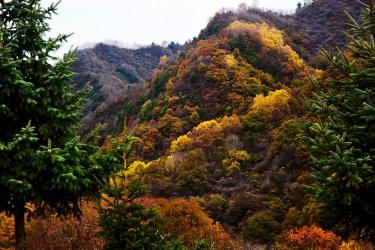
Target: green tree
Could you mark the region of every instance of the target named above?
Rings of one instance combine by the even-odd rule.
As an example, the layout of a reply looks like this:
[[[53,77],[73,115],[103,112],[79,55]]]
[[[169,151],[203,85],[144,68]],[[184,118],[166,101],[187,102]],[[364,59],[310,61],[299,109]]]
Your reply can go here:
[[[303,3],[299,2],[297,4],[297,11],[296,9],[297,14],[301,12],[302,10],[302,4]]]
[[[119,183],[115,186],[107,186],[106,193],[108,196],[107,203],[100,211],[100,215],[99,224],[103,230],[100,233],[101,237],[106,240],[106,243],[104,249],[116,250],[133,249],[131,250],[154,249],[160,249],[164,244],[164,240],[158,230],[158,225],[155,217],[157,212],[153,209],[148,209],[137,203],[137,200],[146,194],[145,187],[138,182],[130,181],[125,188]],[[118,175],[116,182],[122,177]]]
[[[127,181],[126,172],[129,166],[128,162],[132,149],[132,144],[141,140],[134,136],[135,128],[129,132],[119,141],[113,141],[112,146],[108,147],[104,152],[99,152],[99,154],[105,153],[111,155],[116,158],[118,163],[116,168],[118,172],[109,178],[107,182],[102,184],[105,195],[101,198],[105,201],[105,205],[101,207],[100,212],[99,224],[102,228],[100,235],[106,242],[104,249],[118,250],[129,249],[158,249],[167,244],[158,229],[158,224],[155,218],[157,212],[153,209],[148,209],[137,203],[137,200],[146,194],[146,188],[138,181]]]
[[[29,212],[26,208],[27,204],[32,205],[34,213],[42,213],[51,212],[61,215],[80,214],[79,203],[80,197],[99,197],[99,186],[92,176],[106,176],[92,153],[96,150],[91,144],[83,144],[79,142],[79,138],[75,137],[79,116],[77,110],[83,102],[82,93],[74,93],[70,84],[70,79],[73,74],[69,66],[74,59],[74,55],[70,51],[63,59],[58,60],[52,56],[60,47],[61,43],[67,39],[68,35],[60,35],[55,38],[46,38],[46,34],[50,29],[47,22],[55,12],[57,5],[53,4],[47,8],[42,8],[39,0],[13,0],[0,3],[0,142],[0,210],[15,216],[16,249],[25,249],[25,226],[24,222],[25,214]]]
[[[253,241],[266,244],[272,242],[277,234],[280,232],[281,227],[280,223],[276,221],[270,210],[258,212],[252,215],[247,218],[242,229],[242,233],[247,240]]]
[[[375,52],[374,33],[375,23],[375,15],[366,4],[362,14],[362,22],[358,23],[351,18],[352,35],[349,35],[351,42],[347,48],[348,53],[339,52],[339,54],[327,53],[334,73],[334,80],[330,83],[330,87],[324,87],[314,100],[306,103],[313,116],[317,117],[318,123],[309,123],[306,133],[306,140],[309,145],[316,167],[314,174],[316,184],[314,188],[317,199],[325,203],[332,209],[333,213],[339,216],[340,222],[345,224],[348,230],[355,230],[359,233],[363,229],[367,229],[367,233],[374,235],[375,221],[375,165],[375,64],[374,56]]]

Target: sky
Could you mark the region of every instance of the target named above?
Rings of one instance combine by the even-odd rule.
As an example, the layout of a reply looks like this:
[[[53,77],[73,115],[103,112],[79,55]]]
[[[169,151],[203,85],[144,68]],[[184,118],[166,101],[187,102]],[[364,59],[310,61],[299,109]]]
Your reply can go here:
[[[235,9],[242,3],[247,3],[249,6],[255,3],[258,7],[263,8],[276,10],[280,9],[294,11],[299,0],[104,0],[62,0],[58,9],[58,15],[53,16],[50,22],[52,30],[50,35],[54,36],[60,33],[73,33],[68,42],[61,50],[65,51],[72,47],[84,47],[90,44],[99,42],[118,41],[119,45],[130,46],[135,44],[146,45],[153,43],[162,44],[163,41],[172,41],[182,43],[198,35],[201,29],[205,27],[209,19],[218,11],[223,8],[231,8]],[[42,5],[46,6],[57,0],[42,0]]]

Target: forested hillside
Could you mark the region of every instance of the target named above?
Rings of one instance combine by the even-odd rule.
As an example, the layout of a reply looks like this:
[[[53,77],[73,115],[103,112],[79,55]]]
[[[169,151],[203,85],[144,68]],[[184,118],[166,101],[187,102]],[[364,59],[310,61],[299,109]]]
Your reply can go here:
[[[150,78],[152,70],[158,65],[160,57],[165,55],[170,56],[177,52],[182,46],[172,43],[166,48],[161,47],[154,44],[136,49],[126,49],[100,43],[93,48],[78,50],[76,54],[77,60],[72,64],[72,68],[77,75],[72,80],[78,90],[87,85],[89,91],[88,100],[83,110],[84,116],[81,121],[82,128],[80,133],[85,135],[95,128],[97,123],[101,123],[107,125],[101,134],[116,134],[123,121],[124,117],[117,117],[123,108],[123,104],[126,99],[137,98],[141,88],[140,84],[144,81]]]
[[[260,23],[264,22],[283,31],[291,46],[306,59],[310,59],[315,56],[320,51],[321,47],[328,49],[336,46],[342,48],[347,44],[348,40],[343,32],[348,28],[347,24],[348,18],[343,11],[348,11],[354,18],[358,18],[361,6],[357,1],[347,0],[317,0],[296,11],[295,15],[285,15],[252,8],[246,9],[242,8],[238,12],[228,11],[217,13],[211,20],[206,28],[201,31],[200,38],[206,38],[217,34],[226,26],[236,20],[255,23],[256,22]]]
[[[102,135],[110,134],[114,135],[120,132],[119,128],[125,115],[125,111],[130,112],[127,100],[142,99],[144,82],[151,79],[152,72],[159,62],[160,57],[165,56],[173,57],[179,50],[186,50],[183,46],[173,43],[166,48],[154,45],[139,49],[124,49],[99,43],[92,49],[78,50],[77,55],[77,60],[72,66],[77,75],[72,82],[79,83],[76,87],[81,88],[84,84],[89,84],[89,100],[83,111],[84,115],[82,122],[81,134],[85,135],[93,129],[98,122],[105,125]],[[264,23],[279,30],[282,34],[286,43],[305,60],[313,66],[319,68],[327,67],[327,62],[320,54],[320,48],[328,49],[337,47],[342,48],[347,44],[348,40],[343,33],[348,27],[347,23],[349,19],[343,11],[347,10],[355,19],[359,16],[360,4],[355,1],[347,0],[340,1],[330,0],[328,1],[315,1],[311,4],[304,7],[294,15],[285,15],[253,8],[242,8],[237,11],[228,11],[220,12],[213,16],[207,26],[192,43],[185,46],[194,47],[196,42],[218,36],[220,32],[235,21],[247,23]],[[245,43],[241,35],[237,43]],[[140,110],[130,110],[132,114]]]
[[[40,61],[31,56],[25,64],[18,65],[18,52],[23,40],[16,38],[17,47],[7,34],[3,39],[9,46],[0,49],[0,70],[9,76],[0,82],[10,90],[0,93],[0,119],[10,119],[13,125],[0,125],[6,131],[0,140],[0,179],[0,213],[0,241],[0,248],[11,248],[15,237],[17,249],[37,249],[42,244],[47,249],[145,249],[180,250],[269,249],[366,250],[374,249],[375,229],[375,144],[374,54],[375,17],[373,5],[347,0],[315,0],[311,4],[298,8],[295,15],[284,15],[242,6],[236,11],[223,11],[216,13],[205,28],[190,42],[182,46],[172,43],[166,48],[154,45],[133,50],[100,44],[91,49],[80,50],[76,53],[77,61],[72,64],[72,53],[54,66],[44,61],[41,68],[34,67]],[[11,93],[16,93],[35,108],[37,103],[46,103],[32,116],[33,109],[24,104],[11,113]],[[80,110],[78,104],[83,102],[79,89],[88,85],[88,101]],[[40,11],[40,7],[13,0],[13,8],[29,8]],[[25,113],[31,117],[27,127],[20,126],[17,114]],[[41,46],[26,50],[25,56],[42,53]],[[18,215],[18,207],[31,218],[25,223]],[[18,20],[17,12],[7,12],[7,5],[2,4],[4,16],[12,14]],[[37,42],[43,41],[43,26],[39,30]],[[28,15],[39,13],[43,17],[46,12],[26,11]],[[16,220],[14,234],[12,217],[7,216],[12,214]],[[79,119],[82,129],[78,131],[76,125]],[[76,73],[73,79],[69,78],[72,69]],[[47,88],[50,82],[59,89]],[[32,159],[26,167],[21,162]],[[74,90],[69,89],[70,82],[74,82]],[[66,132],[60,123],[68,124]],[[92,131],[99,122],[102,127]],[[79,117],[78,111],[83,112],[84,118]],[[19,24],[32,25],[32,21]],[[85,136],[75,138],[78,133]]]

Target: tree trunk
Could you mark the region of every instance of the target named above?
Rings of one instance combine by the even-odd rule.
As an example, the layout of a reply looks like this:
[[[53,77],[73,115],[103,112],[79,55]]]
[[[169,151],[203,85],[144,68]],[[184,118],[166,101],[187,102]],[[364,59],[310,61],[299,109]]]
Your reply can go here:
[[[16,250],[26,250],[26,242],[25,223],[24,219],[25,211],[25,206],[24,202],[21,201],[16,205],[14,217],[15,219],[15,234],[16,246]]]

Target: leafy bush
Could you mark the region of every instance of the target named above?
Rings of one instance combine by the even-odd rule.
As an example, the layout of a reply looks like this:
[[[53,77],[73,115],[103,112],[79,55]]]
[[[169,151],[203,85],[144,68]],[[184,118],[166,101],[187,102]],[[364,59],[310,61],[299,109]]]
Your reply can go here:
[[[253,241],[261,243],[269,243],[273,241],[275,237],[279,232],[281,227],[280,223],[271,215],[270,211],[262,211],[254,214],[247,218],[244,225],[242,229],[242,233],[247,240]]]
[[[42,245],[44,250],[97,250],[102,249],[104,245],[104,241],[97,236],[100,229],[97,222],[98,220],[98,214],[96,205],[85,202],[82,207],[82,215],[80,219],[72,218],[63,219],[52,216],[47,219],[35,219],[30,222],[27,228],[28,235],[27,240],[27,249],[34,250],[39,250]]]
[[[272,129],[274,125],[273,126],[274,119],[272,113],[268,111],[260,111],[256,112],[251,112],[246,116],[243,118],[242,123],[244,127],[246,136],[250,138],[250,139],[254,139],[259,136],[264,135],[266,131],[268,131]]]
[[[14,242],[13,243],[14,237],[14,221],[13,217],[8,216],[4,213],[0,213],[0,249],[7,249],[7,248],[12,246]]]
[[[250,156],[246,151],[242,150],[230,150],[228,153],[228,157],[223,160],[222,162],[227,172],[230,173],[237,172],[241,170],[241,164],[242,164],[250,160],[251,157]]]
[[[187,246],[194,246],[199,241],[201,241],[198,245],[202,246],[208,244],[206,243],[200,240],[206,240],[213,246],[218,250],[223,249],[235,249],[235,245],[228,234],[223,229],[220,224],[214,223],[202,209],[201,209],[196,201],[183,199],[182,197],[170,200],[161,200],[158,206],[161,218],[161,227],[164,232],[172,234],[176,237],[180,237]],[[195,249],[208,249],[206,248],[192,248]]]
[[[325,231],[321,228],[314,225],[309,226],[305,226],[299,229],[294,230],[290,230],[287,234],[285,245],[290,249],[303,250],[307,249],[326,250],[332,250],[339,249],[341,242],[341,238],[330,231]]]
[[[223,217],[228,206],[228,202],[224,197],[219,194],[211,194],[207,196],[206,196],[201,203],[201,206],[209,213],[210,217],[218,221],[220,221]]]

